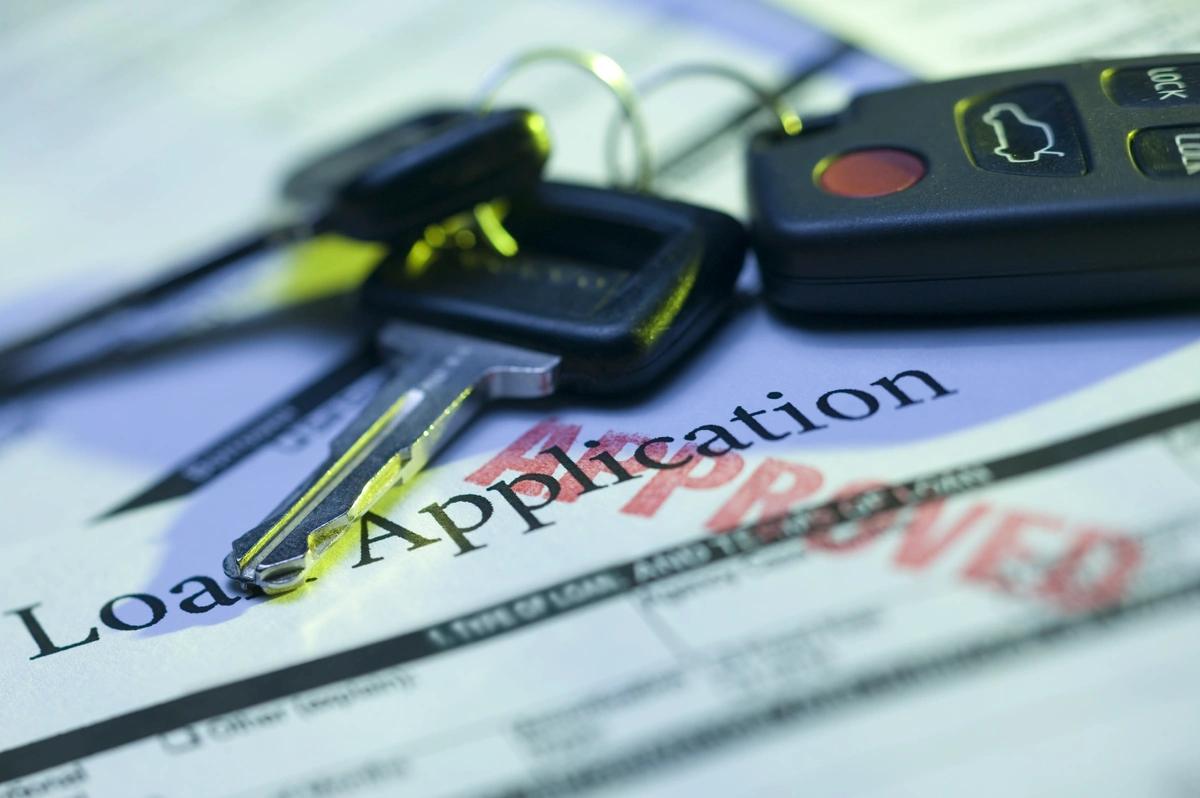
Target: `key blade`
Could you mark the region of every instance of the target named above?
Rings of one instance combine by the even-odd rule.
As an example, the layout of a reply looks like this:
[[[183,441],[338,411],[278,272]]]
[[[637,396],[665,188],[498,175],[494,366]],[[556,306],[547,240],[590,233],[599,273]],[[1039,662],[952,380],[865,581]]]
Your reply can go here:
[[[0,399],[20,394],[34,387],[121,360],[201,338],[217,332],[272,318],[276,314],[315,304],[352,288],[354,283],[335,287],[326,295],[306,291],[304,276],[329,263],[313,263],[316,259],[337,260],[337,270],[348,255],[337,251],[340,261],[314,246],[290,247],[304,235],[308,224],[296,222],[246,235],[213,252],[11,343],[0,342]],[[372,265],[383,253],[349,252],[349,259],[372,257]]]
[[[340,534],[362,517],[388,490],[411,479],[439,449],[490,398],[531,398],[549,395],[555,388],[560,357],[416,325],[389,323],[379,333],[380,349],[394,365],[394,375],[384,384],[369,405],[335,438],[328,459],[259,524],[235,540],[224,564],[226,575],[270,593],[286,592],[300,585],[313,564]]]

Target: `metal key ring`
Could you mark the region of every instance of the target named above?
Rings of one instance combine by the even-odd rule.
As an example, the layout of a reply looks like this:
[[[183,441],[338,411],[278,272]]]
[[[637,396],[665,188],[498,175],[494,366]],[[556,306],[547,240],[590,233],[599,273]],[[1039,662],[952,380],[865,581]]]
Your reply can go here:
[[[649,190],[653,172],[649,139],[634,85],[623,68],[612,58],[599,52],[570,48],[543,48],[520,53],[495,67],[484,79],[476,95],[475,103],[480,111],[489,111],[500,88],[519,71],[534,63],[549,61],[563,62],[580,68],[603,83],[613,94],[620,106],[621,116],[633,133],[636,157],[636,171],[631,188],[642,191]],[[614,184],[619,182],[610,168]]]
[[[763,108],[770,110],[778,121],[784,134],[790,136],[800,133],[803,128],[803,122],[796,112],[775,95],[742,71],[727,65],[703,62],[680,64],[665,68],[652,74],[635,84],[636,91],[642,97],[670,82],[683,78],[701,76],[717,77],[735,82],[753,94]],[[616,149],[617,139],[615,135],[618,130],[615,117],[609,124],[606,134],[605,145],[606,164],[610,176],[618,174],[617,154]]]

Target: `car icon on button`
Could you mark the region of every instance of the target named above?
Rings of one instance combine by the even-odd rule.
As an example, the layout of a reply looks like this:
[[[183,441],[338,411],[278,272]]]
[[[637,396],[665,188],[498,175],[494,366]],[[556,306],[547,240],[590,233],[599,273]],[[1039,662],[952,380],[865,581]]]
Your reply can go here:
[[[1012,163],[1034,163],[1046,156],[1064,157],[1064,153],[1055,149],[1055,136],[1053,128],[1048,124],[1031,117],[1016,103],[1002,102],[994,104],[983,114],[982,121],[992,127],[999,145],[992,151]]]

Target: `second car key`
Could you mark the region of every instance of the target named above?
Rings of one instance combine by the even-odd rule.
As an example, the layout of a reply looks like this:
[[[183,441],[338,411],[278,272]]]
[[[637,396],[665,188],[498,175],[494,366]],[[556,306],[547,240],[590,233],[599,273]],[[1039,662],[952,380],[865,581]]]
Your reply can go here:
[[[740,222],[719,212],[643,195],[546,182],[505,220],[522,247],[516,257],[502,257],[485,249],[450,250],[433,265],[398,254],[382,263],[363,288],[364,301],[380,315],[379,348],[395,372],[367,408],[334,440],[328,460],[257,526],[234,540],[224,568],[230,577],[274,593],[298,587],[315,558],[390,488],[411,478],[452,434],[490,398],[546,396],[559,387],[586,394],[623,393],[645,386],[681,358],[728,308],[745,253],[745,235]]]
[[[1200,300],[1200,54],[1079,63],[907,86],[862,96],[838,117],[808,126],[799,135],[761,134],[748,149],[748,175],[755,247],[768,299],[783,308],[815,314],[930,315],[1072,310]]]
[[[494,199],[517,196],[531,188],[539,178],[550,148],[543,117],[522,108],[481,112],[466,110],[430,112],[402,119],[302,164],[283,182],[284,218],[133,290],[62,321],[0,351],[0,397],[118,356],[140,351],[207,330],[216,315],[224,324],[276,308],[272,298],[265,308],[243,307],[257,284],[269,281],[288,262],[271,256],[276,248],[326,233],[372,241],[409,237],[431,222],[477,207],[482,221],[488,221]],[[347,251],[351,260],[361,260],[361,253]],[[235,314],[220,310],[225,305],[233,305]],[[330,274],[332,284],[348,283]]]

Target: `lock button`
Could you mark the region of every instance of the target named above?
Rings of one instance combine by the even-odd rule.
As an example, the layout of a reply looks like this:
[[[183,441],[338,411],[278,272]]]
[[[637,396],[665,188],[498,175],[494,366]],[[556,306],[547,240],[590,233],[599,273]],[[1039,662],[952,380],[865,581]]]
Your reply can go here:
[[[1126,107],[1151,108],[1200,105],[1200,62],[1167,64],[1105,70],[1101,78],[1104,91],[1115,104]]]

